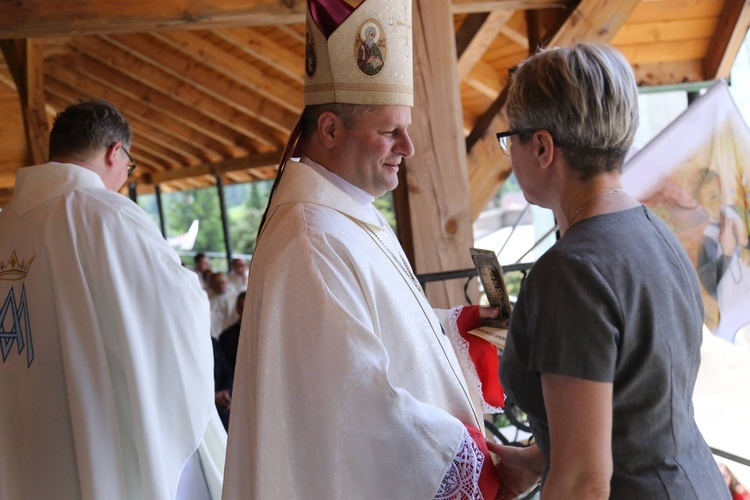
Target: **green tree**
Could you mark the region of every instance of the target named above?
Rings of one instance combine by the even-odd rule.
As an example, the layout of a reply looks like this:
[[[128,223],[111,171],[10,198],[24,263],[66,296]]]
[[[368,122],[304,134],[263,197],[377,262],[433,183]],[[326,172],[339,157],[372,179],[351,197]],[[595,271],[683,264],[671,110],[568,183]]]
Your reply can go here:
[[[230,211],[229,223],[233,252],[245,254],[252,254],[254,250],[258,230],[262,216],[265,210],[272,183],[272,181],[260,181],[250,183],[245,202],[239,207]]]
[[[197,252],[225,252],[224,237],[222,228],[218,194],[215,187],[205,188],[166,194],[163,198],[163,202],[167,225],[167,236],[175,236],[186,232],[195,218],[199,220],[199,230],[193,250]]]

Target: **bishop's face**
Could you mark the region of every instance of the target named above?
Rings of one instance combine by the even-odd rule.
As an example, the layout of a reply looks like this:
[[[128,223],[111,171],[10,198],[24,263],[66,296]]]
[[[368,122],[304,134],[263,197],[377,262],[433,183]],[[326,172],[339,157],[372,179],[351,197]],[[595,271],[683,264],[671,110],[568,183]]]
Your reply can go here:
[[[407,106],[377,106],[361,116],[354,129],[342,131],[344,137],[339,152],[340,164],[345,166],[341,174],[347,181],[374,196],[378,197],[396,188],[398,184],[398,170],[402,159],[410,157],[414,154],[414,147],[407,130],[411,122],[411,108]]]

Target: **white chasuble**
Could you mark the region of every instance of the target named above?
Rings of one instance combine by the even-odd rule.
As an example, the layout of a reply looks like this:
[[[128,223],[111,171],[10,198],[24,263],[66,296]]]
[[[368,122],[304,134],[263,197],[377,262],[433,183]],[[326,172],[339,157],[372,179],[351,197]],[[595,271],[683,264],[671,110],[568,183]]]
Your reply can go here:
[[[195,274],[184,268],[146,213],[123,195],[106,190],[97,174],[76,165],[53,163],[20,169],[12,201],[0,213],[0,293],[2,301],[0,339],[0,499],[174,499],[184,465],[197,454],[200,466],[191,470],[202,473],[213,498],[219,498],[226,438],[214,406],[208,303]]]
[[[447,336],[416,283],[394,233],[373,214],[304,163],[289,162],[271,206],[269,218],[252,261],[236,369],[224,490],[225,498],[276,499],[433,499],[458,450],[467,425],[484,429],[475,388],[469,388]]]

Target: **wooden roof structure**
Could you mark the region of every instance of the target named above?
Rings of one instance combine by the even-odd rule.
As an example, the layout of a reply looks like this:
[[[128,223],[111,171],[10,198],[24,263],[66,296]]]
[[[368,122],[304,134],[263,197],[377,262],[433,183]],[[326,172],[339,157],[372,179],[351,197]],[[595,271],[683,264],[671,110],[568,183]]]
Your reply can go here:
[[[48,132],[55,114],[70,104],[86,98],[103,98],[115,104],[127,118],[134,132],[133,155],[139,166],[132,178],[141,194],[158,185],[160,193],[230,183],[274,178],[280,154],[303,106],[304,26],[305,0],[27,0],[0,2],[0,158],[0,207],[10,199],[17,169],[46,161]],[[510,173],[508,158],[500,154],[493,132],[504,128],[502,112],[510,70],[538,47],[561,45],[583,40],[611,43],[622,51],[631,64],[640,86],[684,84],[728,77],[733,62],[750,24],[750,0],[413,0],[415,103],[410,130],[417,152],[401,169],[402,181],[394,194],[401,242],[416,271],[421,274],[471,268],[467,248],[473,244],[471,225]],[[447,284],[444,290],[428,289],[432,305],[444,307],[464,301],[461,288]],[[345,0],[355,6],[361,0]]]

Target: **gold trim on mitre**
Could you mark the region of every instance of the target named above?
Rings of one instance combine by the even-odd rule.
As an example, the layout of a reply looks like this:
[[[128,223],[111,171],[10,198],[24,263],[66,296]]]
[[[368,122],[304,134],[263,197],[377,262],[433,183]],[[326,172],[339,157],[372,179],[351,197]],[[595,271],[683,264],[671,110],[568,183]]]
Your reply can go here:
[[[308,50],[314,50],[314,55],[308,56],[309,61],[314,59],[314,72],[306,71],[305,86],[305,105],[340,103],[375,105],[398,105],[413,106],[413,76],[411,6],[411,0],[364,0],[336,29],[327,40],[313,19],[308,4],[307,15],[307,26],[309,41],[306,45]]]

